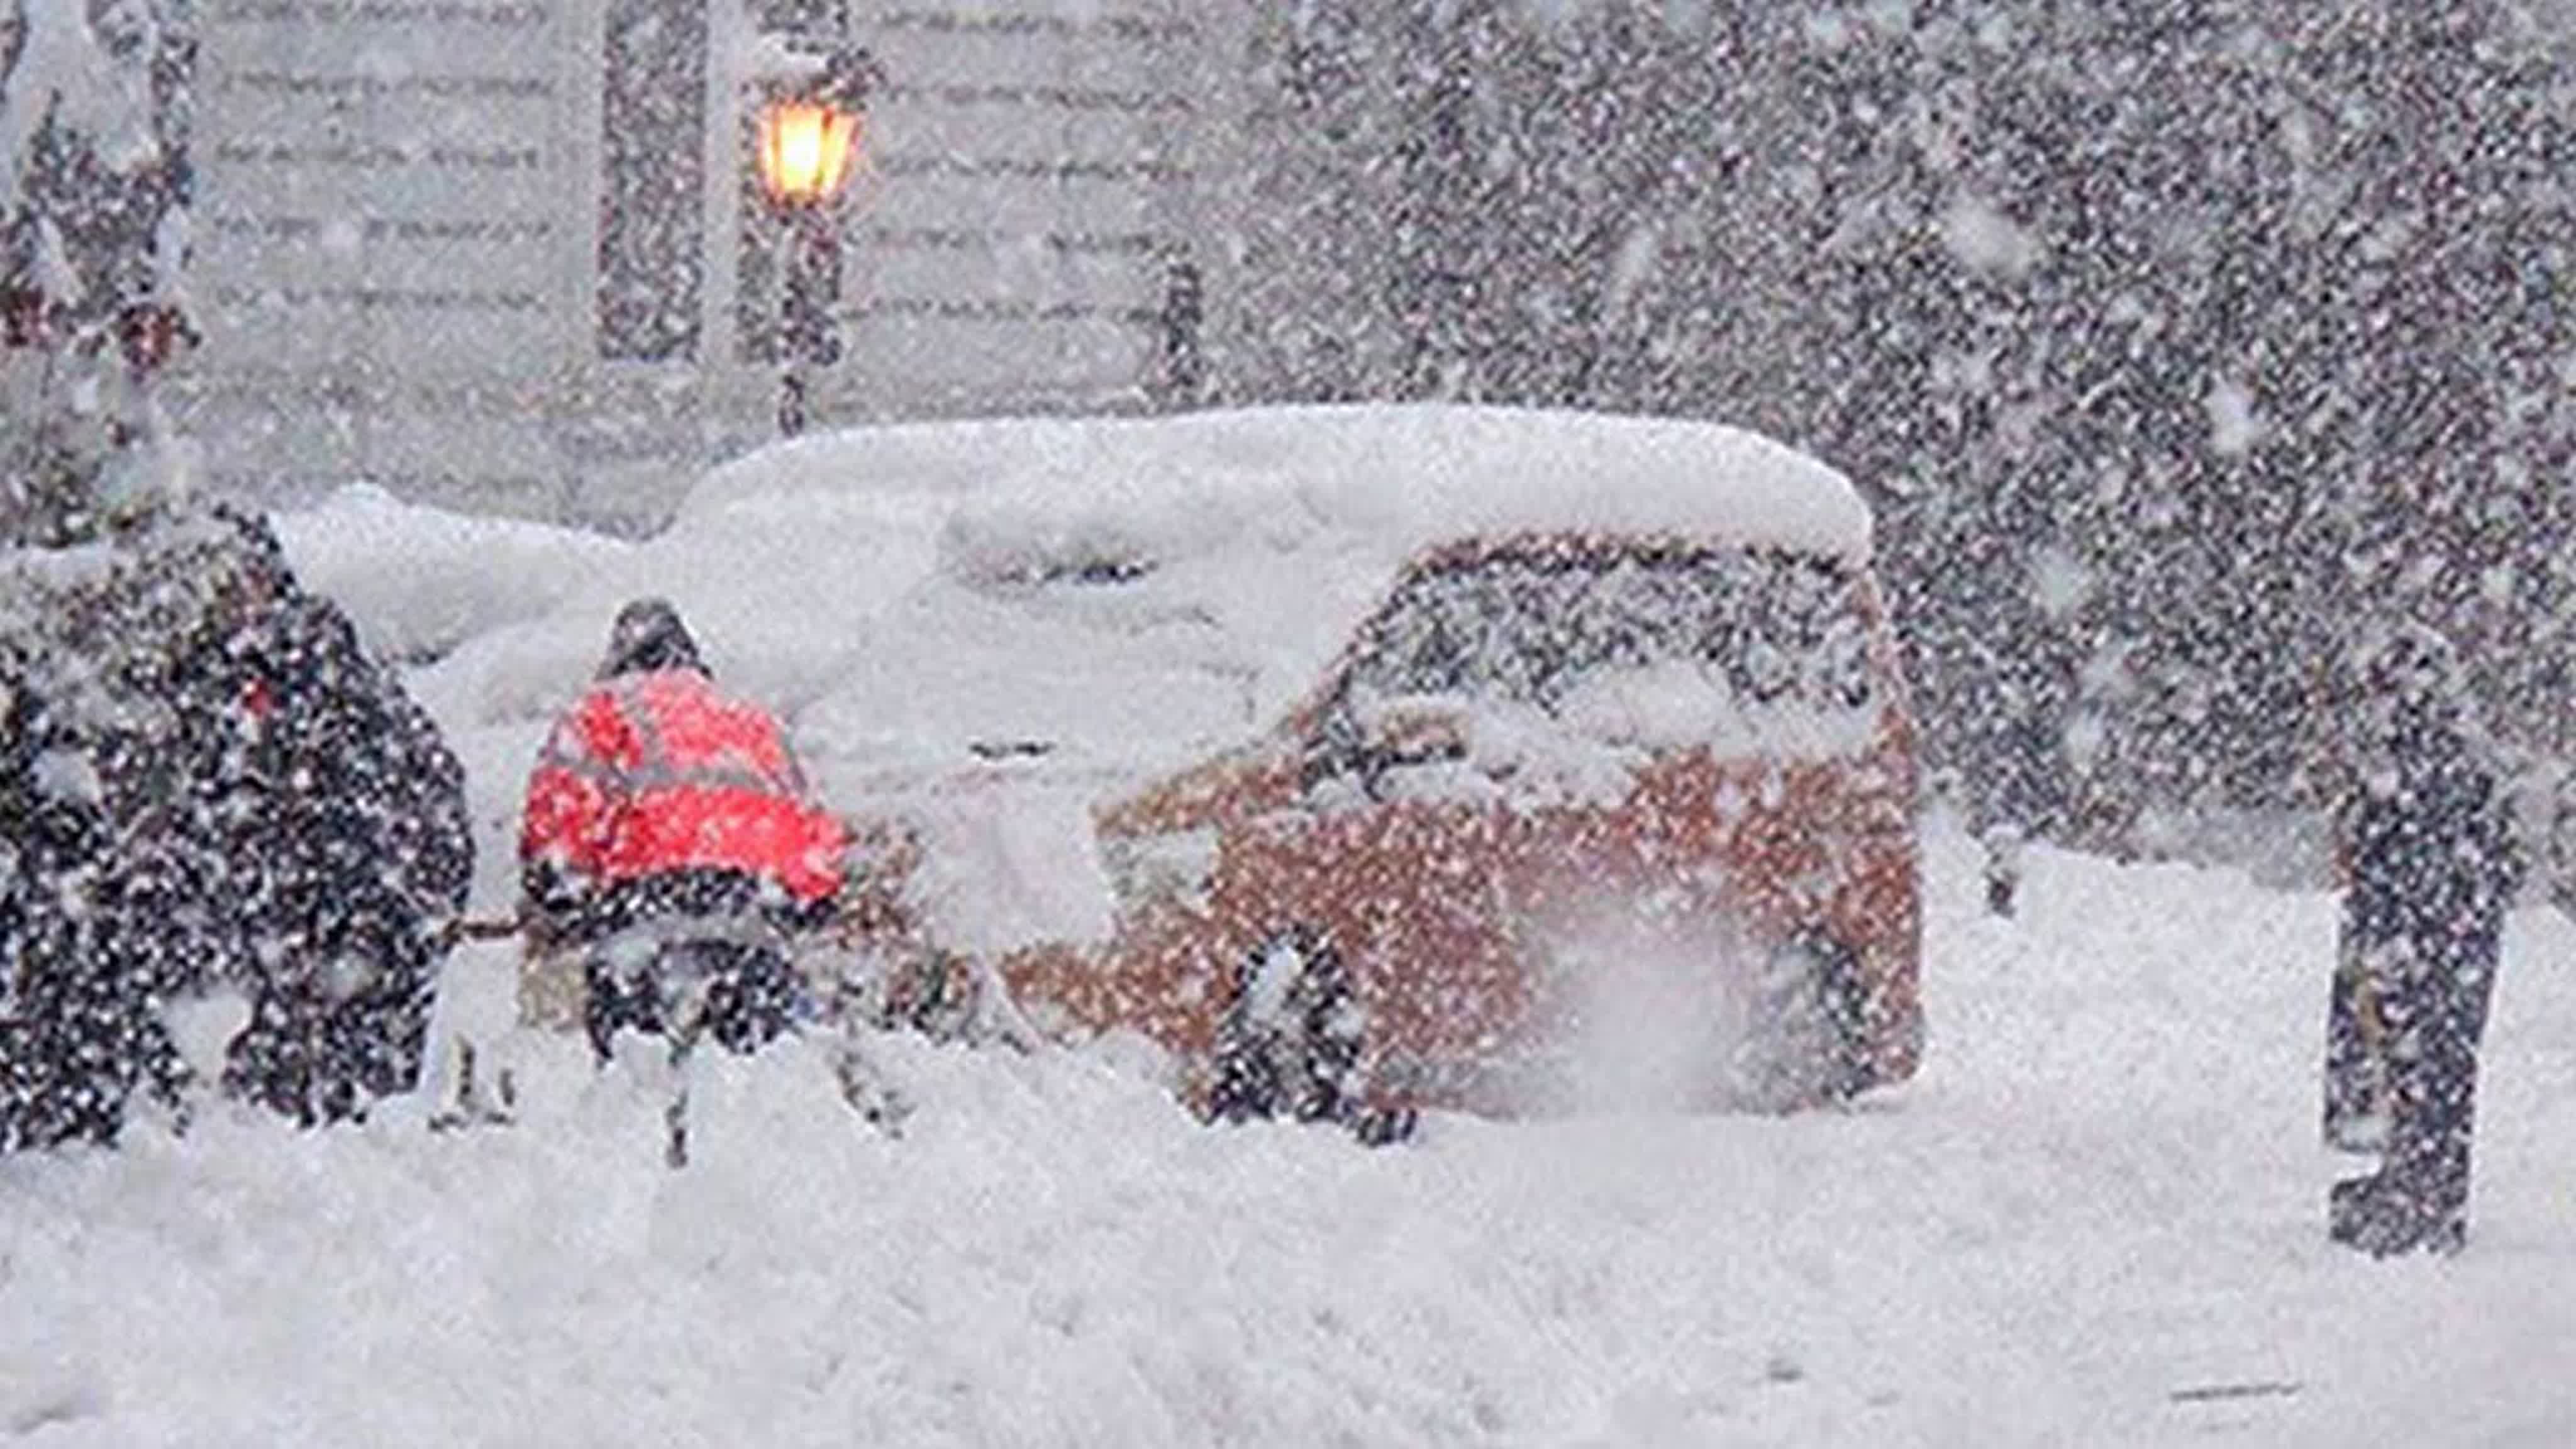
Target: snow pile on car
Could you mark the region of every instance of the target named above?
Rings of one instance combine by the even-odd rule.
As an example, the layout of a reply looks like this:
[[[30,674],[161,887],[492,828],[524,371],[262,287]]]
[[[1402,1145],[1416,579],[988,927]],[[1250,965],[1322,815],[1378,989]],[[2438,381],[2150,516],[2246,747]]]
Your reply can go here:
[[[1871,522],[1850,485],[1821,463],[1756,435],[1713,424],[1469,407],[1374,406],[1264,409],[1157,420],[1053,420],[859,430],[765,452],[713,473],[682,512],[674,537],[746,506],[785,507],[858,492],[907,497],[940,513],[935,565],[886,621],[904,626],[883,644],[915,665],[963,632],[981,648],[913,679],[940,692],[896,702],[907,727],[876,734],[948,736],[956,750],[995,736],[1141,769],[1179,764],[1269,721],[1308,690],[1408,557],[1452,539],[1582,530],[1783,547],[1852,561],[1868,558]],[[868,670],[834,725],[861,729],[887,705],[882,671]],[[954,680],[962,657],[1015,676],[1008,692]]]

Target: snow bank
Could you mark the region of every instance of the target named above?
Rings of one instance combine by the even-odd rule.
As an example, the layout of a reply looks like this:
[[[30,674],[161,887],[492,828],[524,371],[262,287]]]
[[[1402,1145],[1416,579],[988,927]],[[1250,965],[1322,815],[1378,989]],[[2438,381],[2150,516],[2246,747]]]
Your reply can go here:
[[[2576,930],[2548,915],[2515,919],[2483,1084],[2475,1239],[2458,1261],[2369,1263],[2323,1242],[2322,1195],[2344,1161],[2314,1148],[2315,1046],[2335,908],[2324,895],[2276,895],[2222,870],[2131,869],[2035,850],[2017,922],[1982,916],[1972,842],[1947,829],[1930,840],[1930,1058],[1920,1079],[1851,1113],[1776,1119],[1627,1112],[1512,1126],[1436,1116],[1413,1145],[1376,1153],[1294,1126],[1199,1129],[1156,1087],[1100,1058],[873,1043],[878,1066],[915,1104],[899,1139],[876,1135],[838,1105],[811,1053],[709,1060],[690,1169],[659,1166],[659,1096],[635,1063],[594,1079],[570,1041],[518,1043],[525,1093],[518,1127],[435,1134],[398,1112],[357,1131],[301,1134],[218,1110],[183,1139],[147,1127],[120,1153],[0,1159],[0,1423],[45,1445],[447,1443],[1111,1446],[1325,1443],[1456,1446],[2173,1444],[2226,1435],[2267,1444],[2570,1442],[2576,1435],[2576,1202],[2576,977]],[[455,963],[442,1031],[491,1018],[502,961],[478,947]]]
[[[456,520],[455,576],[430,565],[420,587],[404,595],[367,583],[367,565],[350,561],[347,538],[332,535],[326,515],[281,529],[300,574],[321,580],[389,638],[429,638],[441,633],[443,583],[457,582],[468,598],[479,580],[487,611],[503,615],[422,673],[421,689],[471,726],[511,726],[546,720],[571,703],[594,675],[615,612],[631,598],[660,594],[677,604],[721,678],[789,715],[865,664],[865,642],[897,597],[931,573],[937,518],[894,498],[848,495],[834,499],[744,498],[694,513],[687,524],[639,545],[555,531],[474,535],[488,520]],[[496,540],[520,544],[518,555],[490,547]]]
[[[467,639],[544,615],[558,608],[633,550],[626,543],[587,532],[503,518],[463,515],[405,503],[381,488],[358,484],[341,490],[311,509],[276,514],[275,527],[304,587],[336,600],[349,614],[371,648],[400,660],[425,663],[443,656]]]

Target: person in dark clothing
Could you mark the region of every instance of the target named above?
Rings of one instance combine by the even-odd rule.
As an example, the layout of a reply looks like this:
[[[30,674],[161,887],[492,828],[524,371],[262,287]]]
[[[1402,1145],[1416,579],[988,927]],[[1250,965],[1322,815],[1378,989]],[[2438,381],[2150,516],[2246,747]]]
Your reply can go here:
[[[2498,770],[2468,721],[2455,657],[2440,636],[2410,627],[2372,652],[2365,681],[2372,711],[2366,757],[2349,818],[2351,928],[2363,985],[2376,1005],[2389,1118],[2383,1161],[2378,1171],[2337,1182],[2330,1197],[2329,1232],[2333,1240],[2379,1256],[2416,1250],[2455,1252],[2465,1243],[2477,1061],[2498,961],[2503,922],[2520,874],[2510,809]]]
[[[417,1083],[438,963],[463,904],[472,858],[461,767],[392,674],[371,660],[337,608],[300,590],[264,522],[219,508],[171,508],[68,558],[44,546],[0,551],[0,659],[8,662],[6,736],[0,743],[0,810],[11,846],[0,858],[0,1149],[116,1139],[137,1091],[181,1109],[190,1075],[162,1018],[168,1001],[229,986],[250,1000],[251,1018],[227,1048],[224,1090],[306,1124],[363,1116],[369,1102]]]
[[[367,659],[348,620],[325,601],[301,594],[285,598],[231,649],[252,713],[243,768],[211,774],[218,787],[258,802],[264,868],[245,884],[255,954],[277,963],[254,978],[251,1022],[229,1046],[226,1088],[307,1123],[361,1115],[364,1099],[409,1090],[420,1074],[437,968],[470,886],[471,850],[462,771],[424,711]]]

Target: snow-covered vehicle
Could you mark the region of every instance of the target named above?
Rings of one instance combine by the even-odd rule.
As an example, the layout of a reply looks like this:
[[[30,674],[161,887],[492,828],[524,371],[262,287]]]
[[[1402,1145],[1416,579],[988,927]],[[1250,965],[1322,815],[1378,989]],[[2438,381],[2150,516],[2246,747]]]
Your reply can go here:
[[[1007,953],[1001,969],[1022,1007],[1068,1031],[1139,1030],[1175,1055],[1184,1092],[1210,1114],[1325,1116],[1426,1105],[1508,1113],[1633,1101],[1782,1108],[1834,1099],[1912,1074],[1921,1042],[1915,738],[1885,611],[1871,571],[1868,512],[1839,475],[1791,451],[1719,426],[1601,420],[1581,440],[1578,467],[1533,472],[1509,423],[1443,455],[1437,476],[1385,475],[1377,486],[1406,499],[1426,538],[1306,697],[1258,739],[1095,809],[1098,852],[1116,891],[1115,928],[1106,943],[1048,945]]]
[[[1794,449],[1717,424],[1511,409],[1423,406],[1259,409],[1164,419],[1017,420],[851,430],[736,461],[707,478],[647,557],[527,626],[497,633],[431,670],[425,688],[490,726],[491,779],[512,780],[621,595],[649,585],[686,600],[733,683],[780,709],[816,791],[854,826],[853,977],[818,961],[818,999],[955,1025],[1008,987],[1028,1026],[1139,1043],[1200,1108],[1320,1115],[1319,1086],[1344,1106],[1454,1105],[1502,1113],[1631,1100],[1790,1105],[1907,1077],[1920,1044],[1913,725],[1871,562],[1871,518],[1846,479]]]

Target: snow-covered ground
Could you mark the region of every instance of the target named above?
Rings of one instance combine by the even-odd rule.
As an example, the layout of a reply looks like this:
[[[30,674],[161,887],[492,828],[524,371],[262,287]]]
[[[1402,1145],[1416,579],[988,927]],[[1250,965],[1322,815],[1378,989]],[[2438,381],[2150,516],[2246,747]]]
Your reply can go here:
[[[121,1151],[0,1160],[0,1434],[40,1444],[1802,1445],[1806,1444],[2576,1444],[2576,925],[2537,909],[2514,919],[2488,1047],[2472,1243],[2458,1260],[2368,1262],[2323,1241],[2325,1186],[2353,1164],[2316,1146],[2317,1065],[2334,903],[2220,870],[2033,854],[2018,921],[1984,917],[1974,849],[1937,817],[1927,835],[1927,1063],[1918,1079],[1842,1113],[1775,1120],[1639,1114],[1513,1124],[1443,1116],[1393,1151],[1287,1125],[1205,1130],[1112,1053],[872,1044],[915,1108],[894,1139],[848,1113],[803,1045],[704,1065],[692,1166],[661,1167],[659,1098],[643,1071],[593,1076],[577,1043],[510,1035],[508,950],[473,946],[452,961],[440,1028],[512,1054],[526,1081],[515,1128],[431,1133],[422,1100],[353,1130],[307,1135],[213,1104],[184,1137],[146,1128]],[[793,711],[818,781],[849,807],[975,797],[997,895],[1032,920],[1079,909],[1091,868],[1062,820],[1089,794],[1257,729],[1304,685],[1391,567],[1385,518],[1288,479],[1258,457],[1275,418],[1108,439],[1068,424],[811,440],[715,479],[669,534],[643,545],[474,525],[355,496],[282,523],[300,568],[423,666],[414,679],[466,758],[483,838],[482,904],[505,903],[517,790],[545,720],[584,680],[616,601],[649,587],[679,599],[724,677]],[[1210,482],[1201,507],[1175,507],[1098,459],[1138,447]],[[965,466],[995,449],[1053,460],[1054,492]],[[1045,737],[1048,756],[975,774],[966,741]],[[1118,559],[1154,565],[1120,585],[1065,581]]]

